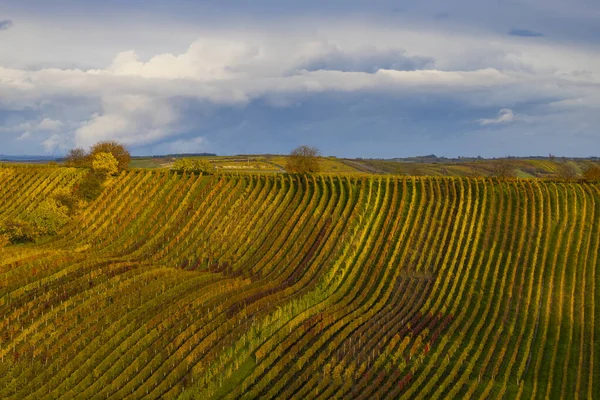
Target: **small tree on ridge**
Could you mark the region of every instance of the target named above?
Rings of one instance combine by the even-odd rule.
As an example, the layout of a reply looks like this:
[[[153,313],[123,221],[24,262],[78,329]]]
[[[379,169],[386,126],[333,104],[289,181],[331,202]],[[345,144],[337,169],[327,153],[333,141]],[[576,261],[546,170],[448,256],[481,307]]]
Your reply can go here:
[[[116,158],[110,153],[103,152],[99,152],[94,155],[92,161],[92,169],[97,173],[104,175],[104,176],[115,175],[118,173],[118,162]]]
[[[286,170],[291,173],[315,173],[320,171],[319,158],[320,152],[316,147],[312,147],[305,145],[301,145],[292,151],[285,166]]]
[[[118,162],[118,171],[122,171],[127,169],[131,160],[131,156],[129,152],[124,145],[116,141],[103,141],[97,143],[90,148],[90,152],[89,154],[90,160],[94,160],[94,156],[99,153],[111,153]]]
[[[65,158],[65,166],[70,167],[83,168],[89,166],[88,160],[88,156],[86,152],[83,148],[79,148],[70,149]]]

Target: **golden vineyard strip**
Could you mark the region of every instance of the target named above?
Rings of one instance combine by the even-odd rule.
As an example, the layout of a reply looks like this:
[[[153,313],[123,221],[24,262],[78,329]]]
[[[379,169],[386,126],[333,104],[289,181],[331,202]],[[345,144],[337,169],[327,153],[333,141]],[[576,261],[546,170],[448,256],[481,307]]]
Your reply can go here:
[[[314,176],[245,174],[202,176],[138,170],[123,173],[56,237],[37,243],[0,248],[0,397],[5,398],[262,398],[595,398],[600,376],[597,323],[600,192],[598,185],[533,181],[502,181],[486,178],[435,178]],[[27,217],[45,197],[76,185],[85,172],[72,168],[20,168],[0,170],[0,217]]]

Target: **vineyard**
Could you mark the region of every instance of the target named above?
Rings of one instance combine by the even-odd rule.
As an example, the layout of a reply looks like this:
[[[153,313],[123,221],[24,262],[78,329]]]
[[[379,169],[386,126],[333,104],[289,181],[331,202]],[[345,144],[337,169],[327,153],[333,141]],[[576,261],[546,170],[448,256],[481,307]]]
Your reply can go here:
[[[0,397],[8,399],[81,398],[315,399],[600,398],[600,322],[598,272],[600,261],[600,185],[520,179],[372,176],[300,176],[274,173],[198,176],[157,169],[124,172],[57,235],[34,243],[0,248]],[[73,168],[0,168],[0,217],[24,216],[52,191],[74,185],[82,174]]]

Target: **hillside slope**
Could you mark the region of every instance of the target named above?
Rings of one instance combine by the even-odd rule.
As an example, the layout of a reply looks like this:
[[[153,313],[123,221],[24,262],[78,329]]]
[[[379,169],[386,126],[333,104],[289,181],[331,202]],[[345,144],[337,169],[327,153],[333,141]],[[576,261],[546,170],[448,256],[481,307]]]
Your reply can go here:
[[[85,174],[85,170],[72,168],[60,168],[45,166],[21,166],[6,168],[0,166],[0,219],[9,218],[20,218],[27,217],[41,201],[62,190],[69,189],[80,181]]]
[[[585,184],[567,184],[526,180],[502,182],[486,179],[367,177],[301,177],[281,174],[197,177],[154,170],[126,172],[56,238],[44,243],[0,248],[0,397],[5,398],[228,398],[545,398],[592,398],[600,392],[599,265],[600,186]],[[14,203],[36,202],[53,180],[31,173],[18,179],[1,174],[2,211]],[[38,195],[24,195],[24,181],[35,182]]]

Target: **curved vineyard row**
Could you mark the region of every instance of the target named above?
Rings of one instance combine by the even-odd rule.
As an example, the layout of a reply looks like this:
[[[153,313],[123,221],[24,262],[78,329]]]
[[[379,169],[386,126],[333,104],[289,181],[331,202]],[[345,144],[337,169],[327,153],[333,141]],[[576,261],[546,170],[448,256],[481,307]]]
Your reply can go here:
[[[5,398],[299,398],[593,398],[600,389],[597,268],[600,249],[600,188],[596,185],[484,179],[254,175],[195,176],[140,170],[123,173],[58,235],[37,244],[10,246],[0,249],[0,397]],[[24,215],[50,193],[78,182],[82,172],[61,168],[0,170],[0,216]]]

